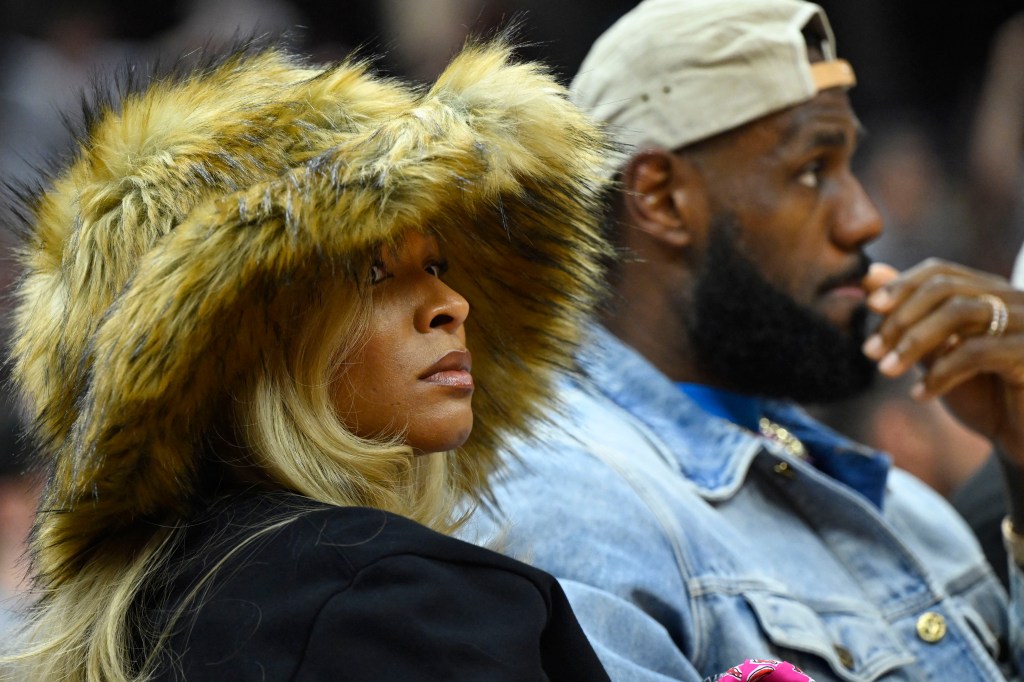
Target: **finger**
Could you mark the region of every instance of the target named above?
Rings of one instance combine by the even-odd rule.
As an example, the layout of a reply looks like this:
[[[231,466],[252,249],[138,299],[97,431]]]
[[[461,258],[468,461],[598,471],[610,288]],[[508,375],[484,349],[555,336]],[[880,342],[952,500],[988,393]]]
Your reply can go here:
[[[886,314],[900,305],[921,287],[936,278],[962,278],[967,281],[975,281],[979,287],[1005,288],[1007,284],[1002,279],[990,274],[938,259],[928,259],[905,271],[896,278],[888,281],[872,292],[867,301],[869,307],[877,313]]]
[[[908,339],[904,338],[929,315],[952,297],[976,297],[979,292],[977,288],[947,273],[933,273],[928,280],[912,288],[902,288],[900,298],[891,306],[888,313],[871,336],[864,344],[864,353],[872,359],[880,360],[894,352],[898,355],[905,351],[908,344],[921,345],[928,337],[912,336]],[[953,319],[945,318],[946,332],[944,339],[957,331],[957,325],[962,323],[961,316],[968,313],[962,305],[946,309],[946,315],[953,315]],[[936,349],[940,340],[936,338],[931,349],[921,348],[915,359]],[[901,344],[901,350],[895,350]],[[893,363],[890,356],[889,364]]]
[[[862,286],[869,295],[900,276],[900,272],[888,264],[880,263],[872,263],[862,282]]]
[[[992,303],[977,295],[958,295],[943,298],[935,307],[906,327],[897,330],[898,335],[879,363],[879,371],[888,376],[896,376],[915,364],[926,359],[930,362],[960,345],[963,339],[987,334],[995,312]],[[1015,329],[1010,330],[1008,318],[1005,331],[1016,331],[1017,326],[1024,324],[1024,311],[1018,311],[1013,317]],[[909,306],[915,302],[913,298],[904,305]]]
[[[924,374],[913,392],[915,397],[922,399],[945,395],[967,381],[984,374],[994,375],[1006,383],[1009,388],[1024,389],[1024,334],[1002,337],[980,336],[964,340],[957,348],[936,360]]]
[[[1024,304],[1024,293],[1014,289],[1002,278],[943,263],[927,267],[927,279],[917,281],[924,269],[899,278],[898,282],[913,281],[913,285],[901,286],[898,303],[890,306],[889,312],[864,344],[863,350],[870,359],[880,360],[897,345],[904,334],[926,316],[931,314],[948,300],[957,297],[977,297],[983,294],[995,295],[1008,304]],[[948,308],[946,312],[959,313],[965,325],[962,329],[951,329],[949,333],[972,334],[985,330],[976,328],[982,318],[983,310],[987,307],[991,318],[991,303],[979,302],[964,303]],[[887,291],[894,283],[883,286],[879,291]]]

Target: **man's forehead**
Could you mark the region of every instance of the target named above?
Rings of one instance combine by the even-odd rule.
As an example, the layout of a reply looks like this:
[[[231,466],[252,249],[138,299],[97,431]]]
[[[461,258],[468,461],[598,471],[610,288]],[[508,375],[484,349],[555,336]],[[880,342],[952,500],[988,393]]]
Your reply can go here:
[[[781,131],[780,144],[784,146],[843,146],[856,143],[863,135],[863,126],[853,110],[846,92],[839,88],[824,91],[808,101],[774,115],[775,123]]]

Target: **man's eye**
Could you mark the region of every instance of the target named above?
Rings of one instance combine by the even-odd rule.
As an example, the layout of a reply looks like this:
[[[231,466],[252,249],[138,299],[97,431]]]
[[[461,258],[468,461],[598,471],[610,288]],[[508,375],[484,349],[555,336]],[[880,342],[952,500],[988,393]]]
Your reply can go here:
[[[797,177],[797,181],[801,184],[809,188],[817,188],[820,183],[820,175],[823,167],[820,161],[816,161],[805,166]]]
[[[370,280],[371,284],[377,284],[388,278],[388,273],[383,264],[381,263],[374,263],[370,269]]]
[[[448,270],[448,265],[447,261],[440,261],[426,266],[425,270],[435,277],[441,278]]]

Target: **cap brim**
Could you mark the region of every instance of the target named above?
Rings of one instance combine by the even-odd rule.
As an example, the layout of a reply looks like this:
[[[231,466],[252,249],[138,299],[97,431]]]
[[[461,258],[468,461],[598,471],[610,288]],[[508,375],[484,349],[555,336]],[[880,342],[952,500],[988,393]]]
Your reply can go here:
[[[856,83],[856,77],[851,65],[845,60],[841,59],[822,61],[811,64],[811,75],[818,92],[835,87],[842,87],[846,88],[853,87]]]

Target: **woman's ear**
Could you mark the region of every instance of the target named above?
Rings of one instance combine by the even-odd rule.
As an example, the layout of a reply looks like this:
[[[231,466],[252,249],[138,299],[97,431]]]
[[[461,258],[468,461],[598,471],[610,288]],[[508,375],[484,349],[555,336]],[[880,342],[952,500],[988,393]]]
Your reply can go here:
[[[693,239],[693,229],[698,229],[706,213],[702,209],[705,205],[699,174],[690,162],[666,150],[660,149],[648,149],[630,158],[622,174],[623,194],[627,220],[634,226],[670,247],[681,248],[689,246]]]

